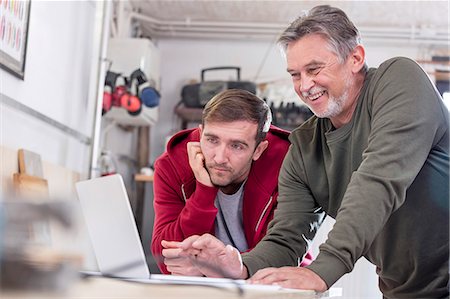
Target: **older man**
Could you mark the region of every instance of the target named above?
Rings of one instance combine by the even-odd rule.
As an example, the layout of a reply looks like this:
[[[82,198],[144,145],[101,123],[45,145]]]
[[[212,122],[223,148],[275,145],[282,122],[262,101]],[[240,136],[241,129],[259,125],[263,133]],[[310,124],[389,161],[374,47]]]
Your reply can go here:
[[[365,48],[360,44],[358,30],[342,10],[328,6],[318,6],[292,23],[278,39],[286,54],[288,71],[292,78],[294,89],[302,101],[310,107],[315,116],[292,132],[290,139],[292,144],[280,171],[278,207],[265,238],[250,252],[242,256],[242,263],[236,250],[230,250],[209,235],[191,237],[179,245],[199,265],[226,269],[225,276],[239,278],[252,276],[251,281],[257,283],[275,283],[287,287],[324,291],[346,273],[351,272],[358,259],[364,256],[376,266],[379,277],[379,286],[385,298],[448,298],[449,263],[449,114],[434,86],[424,71],[414,61],[404,58],[391,58],[376,68],[368,69],[365,63]],[[323,218],[324,213],[336,219],[335,224],[315,261],[303,268],[296,267],[296,260],[304,254],[306,245],[314,236]]]

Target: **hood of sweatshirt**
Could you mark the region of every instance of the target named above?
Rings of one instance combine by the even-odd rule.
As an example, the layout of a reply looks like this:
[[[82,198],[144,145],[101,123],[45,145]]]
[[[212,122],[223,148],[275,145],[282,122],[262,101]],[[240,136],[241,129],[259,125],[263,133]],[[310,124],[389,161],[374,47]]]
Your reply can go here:
[[[271,126],[269,131],[266,136],[266,139],[269,143],[267,148],[258,160],[253,162],[252,169],[249,176],[256,180],[262,189],[271,190],[272,186],[266,186],[266,183],[273,181],[265,174],[269,173],[278,176],[279,172],[279,166],[284,158],[286,151],[290,144],[288,139],[289,135],[289,132],[274,126]],[[187,143],[193,141],[200,142],[200,132],[198,128],[193,129],[189,129],[178,132],[168,142],[165,155],[167,156],[176,169],[179,176],[182,182],[186,183],[192,180],[193,174],[189,164],[187,150]]]

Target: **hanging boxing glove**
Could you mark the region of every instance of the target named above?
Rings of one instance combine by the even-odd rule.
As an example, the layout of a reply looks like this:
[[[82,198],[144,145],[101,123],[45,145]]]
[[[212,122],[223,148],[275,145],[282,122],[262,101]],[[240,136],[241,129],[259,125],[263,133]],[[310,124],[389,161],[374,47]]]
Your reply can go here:
[[[127,110],[130,115],[135,116],[139,114],[141,112],[142,108],[142,103],[139,97],[132,93],[133,88],[133,82],[127,78],[124,78],[125,81],[125,85],[120,86],[116,88],[117,92],[117,95],[119,106]]]
[[[117,79],[120,75],[116,73],[109,71],[107,71],[104,88],[102,106],[102,115],[103,115],[110,110],[113,105],[113,92],[114,92]]]
[[[142,102],[145,106],[150,108],[158,106],[160,101],[160,94],[155,88],[151,86],[147,79],[145,75],[140,69],[137,69],[130,74],[130,79],[133,83],[136,79],[136,89],[137,87],[136,93]]]

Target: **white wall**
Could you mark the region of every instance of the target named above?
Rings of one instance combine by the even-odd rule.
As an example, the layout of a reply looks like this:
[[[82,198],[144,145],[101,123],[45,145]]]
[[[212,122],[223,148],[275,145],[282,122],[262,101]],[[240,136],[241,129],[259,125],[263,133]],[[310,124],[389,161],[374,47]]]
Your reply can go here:
[[[0,93],[21,103],[87,136],[91,135],[94,105],[89,95],[92,86],[90,78],[92,61],[98,53],[93,53],[94,48],[94,38],[98,40],[99,36],[94,36],[94,28],[98,20],[96,14],[98,2],[92,1],[32,1],[30,12],[28,40],[26,54],[25,77],[22,81],[0,68]],[[88,167],[89,151],[87,145],[55,128],[45,123],[6,105],[0,105],[0,144],[12,149],[25,148],[40,154],[43,160],[80,172],[86,172]]]
[[[95,64],[99,61],[99,45],[103,6],[101,2],[93,1],[31,1],[29,28],[24,80],[21,80],[0,68],[0,91],[2,99],[9,98],[21,103],[55,121],[77,131],[84,136],[91,138],[96,97],[96,80],[97,72]],[[66,172],[88,175],[90,152],[88,145],[45,122],[9,106],[5,104],[0,104],[0,146],[13,150],[13,157],[16,149],[23,148],[39,153],[43,161],[55,166],[44,168],[44,177],[49,180],[50,195],[66,200],[75,196],[71,176],[65,177]],[[82,253],[85,265],[89,268],[95,268],[95,262],[85,228],[82,224],[66,245],[76,253]],[[5,180],[12,180],[12,173],[18,169],[2,169],[1,173]],[[62,177],[48,177],[50,171],[46,173],[47,168],[54,174],[62,174]],[[54,238],[51,246],[55,246],[63,240]],[[77,209],[73,209],[75,216],[80,216]],[[10,163],[1,163],[1,167]],[[63,188],[57,192],[50,191]],[[66,182],[66,188],[61,187]],[[18,159],[14,157],[8,160]]]

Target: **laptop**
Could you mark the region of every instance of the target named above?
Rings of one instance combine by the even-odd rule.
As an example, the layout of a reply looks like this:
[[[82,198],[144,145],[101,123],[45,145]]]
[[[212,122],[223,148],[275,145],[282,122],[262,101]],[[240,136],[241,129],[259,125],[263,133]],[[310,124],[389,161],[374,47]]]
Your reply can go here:
[[[160,284],[182,284],[203,285],[221,287],[237,287],[243,289],[255,289],[267,291],[274,290],[281,290],[280,286],[266,285],[254,285],[248,284],[243,280],[236,280],[225,278],[216,278],[151,274],[147,264],[144,252],[124,183],[121,175],[117,174],[76,182],[76,189],[100,273],[95,274],[138,282]],[[291,291],[314,294],[314,291],[290,290]]]

